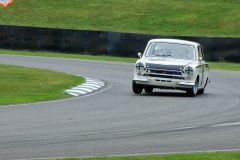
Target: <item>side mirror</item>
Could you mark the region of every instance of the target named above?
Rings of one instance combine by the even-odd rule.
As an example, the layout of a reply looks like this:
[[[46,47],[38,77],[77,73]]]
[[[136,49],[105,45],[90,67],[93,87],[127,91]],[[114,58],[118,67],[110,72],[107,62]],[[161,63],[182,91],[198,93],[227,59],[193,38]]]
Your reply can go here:
[[[142,53],[139,52],[137,55],[140,59],[142,57]]]

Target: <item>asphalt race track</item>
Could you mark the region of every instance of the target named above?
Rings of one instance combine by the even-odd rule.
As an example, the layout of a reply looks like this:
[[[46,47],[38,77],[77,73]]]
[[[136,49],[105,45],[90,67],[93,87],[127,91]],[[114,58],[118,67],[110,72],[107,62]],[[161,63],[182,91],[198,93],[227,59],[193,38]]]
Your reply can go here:
[[[2,107],[0,107],[0,159],[12,159],[35,158],[58,157],[99,156],[112,155],[139,154],[154,153],[181,152],[187,152],[221,150],[240,150],[240,72],[226,71],[211,71],[211,82],[207,88],[206,94],[198,96],[194,98],[186,97],[184,92],[157,90],[151,95],[145,94],[138,96],[133,94],[131,90],[131,81],[133,69],[133,64],[108,62],[87,61],[70,59],[12,56],[0,55],[0,64],[10,64],[55,70],[73,74],[80,74],[88,77],[95,78],[105,81],[107,84],[104,88],[88,96],[75,98],[53,102],[48,102]]]

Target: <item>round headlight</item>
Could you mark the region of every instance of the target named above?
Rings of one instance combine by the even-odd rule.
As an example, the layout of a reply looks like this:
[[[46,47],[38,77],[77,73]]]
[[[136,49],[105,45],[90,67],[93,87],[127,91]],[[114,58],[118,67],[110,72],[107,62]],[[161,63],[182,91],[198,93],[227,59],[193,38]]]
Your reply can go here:
[[[136,70],[139,71],[143,71],[145,69],[145,65],[141,62],[138,62],[136,65]]]
[[[184,71],[188,76],[192,76],[193,74],[193,68],[191,66],[187,66],[184,70]]]

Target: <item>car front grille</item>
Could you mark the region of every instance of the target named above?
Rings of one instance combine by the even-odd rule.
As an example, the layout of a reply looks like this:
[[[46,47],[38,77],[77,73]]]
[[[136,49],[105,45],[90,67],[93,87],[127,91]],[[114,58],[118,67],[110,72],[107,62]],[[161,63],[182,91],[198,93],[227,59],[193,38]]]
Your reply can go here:
[[[162,70],[151,69],[147,69],[147,72],[158,74],[162,74],[175,75],[182,75],[182,72],[180,71],[176,71]]]
[[[184,77],[180,76],[174,76],[166,75],[152,74],[145,74],[142,76],[156,77],[163,78],[176,79],[183,79],[181,80],[186,79]]]
[[[171,66],[161,65],[151,64],[147,64],[146,73],[142,76],[157,77],[161,78],[176,79],[183,79],[181,80],[185,79],[185,78],[182,71],[184,67],[185,66]]]

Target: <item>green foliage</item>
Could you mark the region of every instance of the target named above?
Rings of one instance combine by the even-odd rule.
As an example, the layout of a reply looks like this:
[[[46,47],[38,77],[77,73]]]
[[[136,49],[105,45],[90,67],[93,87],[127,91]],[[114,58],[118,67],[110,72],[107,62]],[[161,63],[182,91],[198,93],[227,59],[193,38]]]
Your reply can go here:
[[[48,70],[40,69],[34,69],[16,66],[8,65],[0,65],[0,105],[4,105],[21,103],[25,103],[42,101],[51,100],[70,97],[70,96],[62,92],[66,89],[68,89],[84,82],[83,78],[75,76]]]
[[[195,1],[187,0],[15,0],[13,4],[6,8],[0,8],[0,24],[22,25],[46,27],[80,29],[131,32],[164,35],[184,35],[207,36],[225,36],[240,37],[239,27],[240,29],[240,14],[239,10],[240,6],[239,0],[193,0]]]

